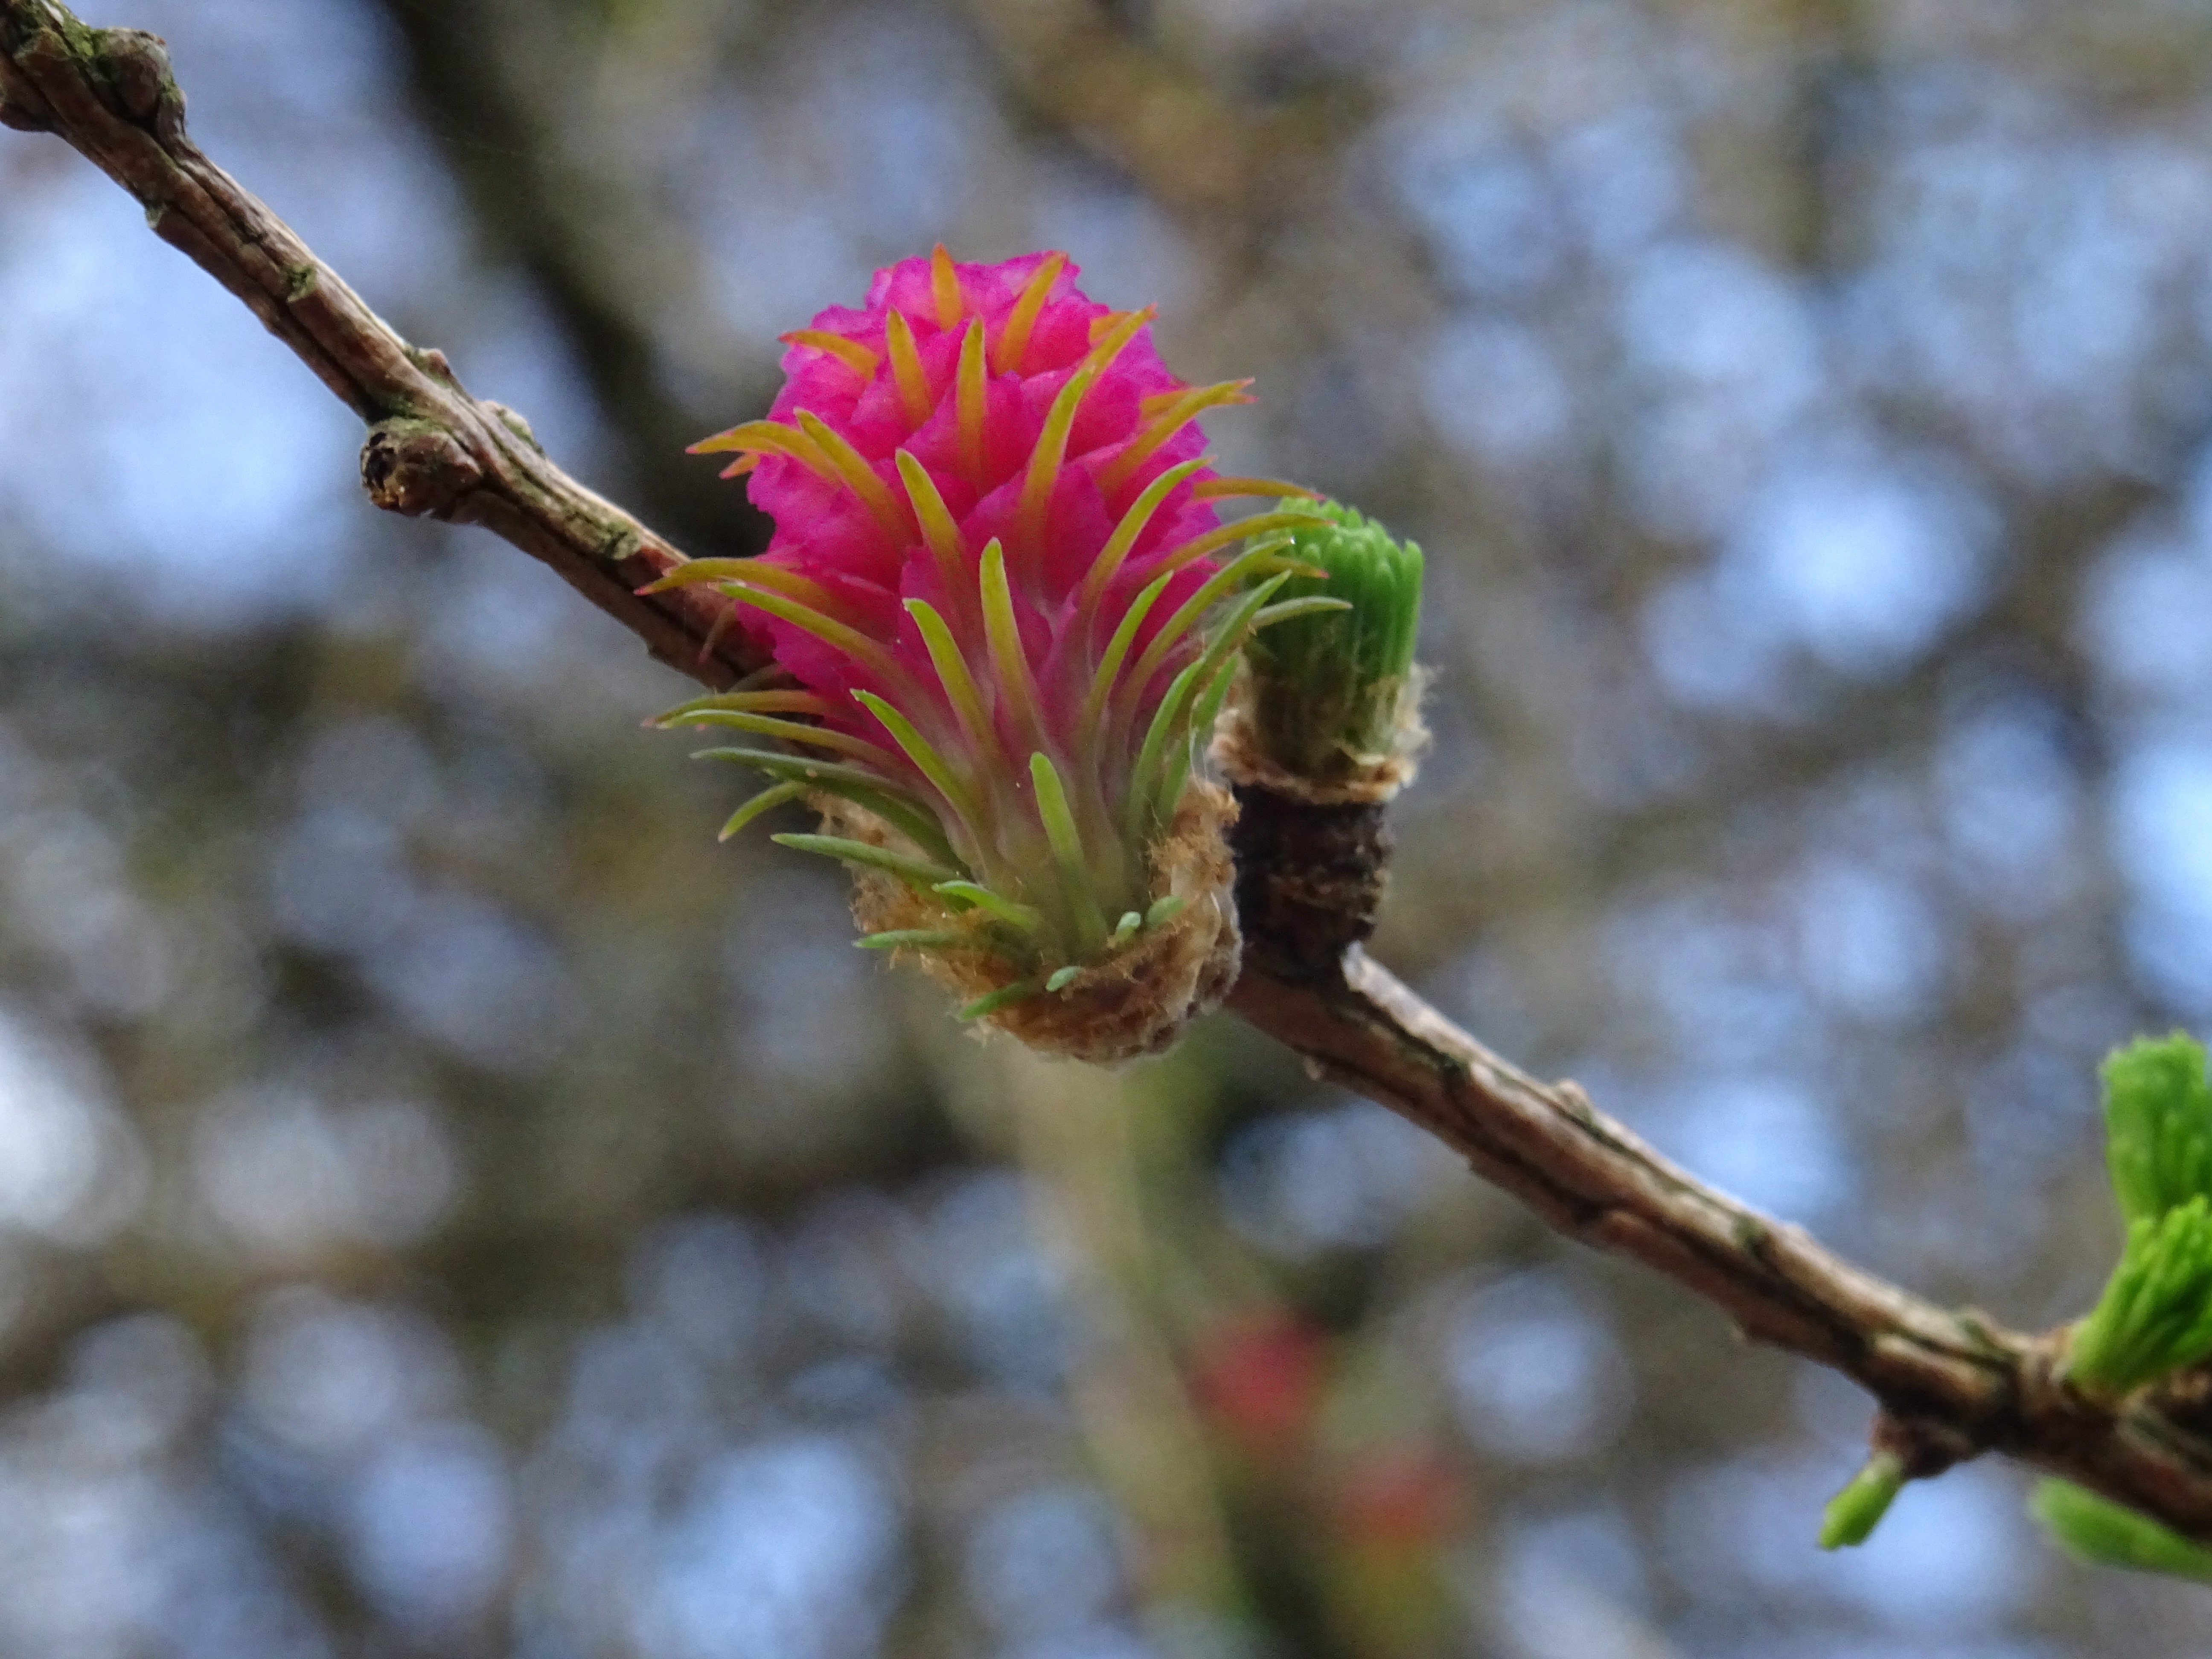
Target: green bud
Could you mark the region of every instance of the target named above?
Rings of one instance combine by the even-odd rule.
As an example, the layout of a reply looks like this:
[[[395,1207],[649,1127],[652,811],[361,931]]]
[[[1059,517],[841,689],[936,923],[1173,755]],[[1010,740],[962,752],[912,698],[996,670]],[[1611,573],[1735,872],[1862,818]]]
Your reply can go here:
[[[2075,1328],[2066,1371],[2070,1380],[2087,1390],[2110,1396],[2122,1395],[2174,1370],[2212,1356],[2212,1202],[2201,1194],[2160,1215],[2131,1219],[2123,1255],[2094,1311]]]
[[[1826,1504],[1818,1541],[1821,1548],[1829,1550],[1861,1545],[1870,1536],[1905,1482],[1902,1462],[1893,1454],[1877,1451]]]
[[[1339,502],[1285,501],[1281,508],[1319,514],[1328,521],[1297,526],[1285,557],[1328,573],[1326,579],[1294,574],[1278,597],[1285,602],[1321,596],[1346,602],[1349,608],[1296,614],[1256,635],[1246,651],[1253,678],[1249,723],[1254,745],[1265,758],[1294,776],[1322,783],[1338,782],[1396,752],[1401,724],[1411,720],[1413,661],[1420,606],[1424,559],[1417,544],[1396,542],[1383,527]]]
[[[2160,1217],[2198,1195],[2212,1194],[2212,1084],[2208,1084],[2206,1050],[2192,1038],[2178,1032],[2164,1039],[2141,1038],[2109,1055],[2103,1066],[2107,1170],[2124,1217],[2129,1223]]]
[[[2212,1583],[2212,1553],[2150,1519],[2077,1486],[2055,1479],[2039,1482],[2028,1507],[2064,1549],[2086,1563]]]

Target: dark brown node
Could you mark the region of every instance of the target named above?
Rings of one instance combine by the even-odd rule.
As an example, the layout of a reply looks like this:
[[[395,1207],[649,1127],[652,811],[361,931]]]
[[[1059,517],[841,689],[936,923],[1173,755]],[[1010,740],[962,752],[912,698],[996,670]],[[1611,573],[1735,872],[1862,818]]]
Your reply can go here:
[[[1334,975],[1344,950],[1372,934],[1384,895],[1392,843],[1382,805],[1322,805],[1294,799],[1259,785],[1240,784],[1234,787],[1240,813],[1229,835],[1237,865],[1236,895],[1248,958],[1285,977],[1310,981]]]
[[[1977,1457],[1984,1448],[1955,1426],[1930,1418],[1900,1416],[1885,1409],[1877,1413],[1869,1436],[1871,1449],[1895,1456],[1907,1480],[1922,1480],[1935,1478],[1957,1464]]]
[[[2158,1383],[2154,1397],[2159,1412],[2180,1429],[2199,1439],[2212,1443],[2212,1364],[2198,1364],[2175,1372]]]

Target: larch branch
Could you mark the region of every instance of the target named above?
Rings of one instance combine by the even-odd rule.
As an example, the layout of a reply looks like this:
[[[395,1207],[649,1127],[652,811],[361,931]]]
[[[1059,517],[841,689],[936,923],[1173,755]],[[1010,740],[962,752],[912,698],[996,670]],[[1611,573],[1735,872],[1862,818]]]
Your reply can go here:
[[[2028,1336],[1913,1296],[1695,1178],[1595,1108],[1573,1083],[1545,1084],[1524,1074],[1441,1016],[1354,945],[1316,935],[1310,915],[1283,927],[1264,902],[1246,905],[1249,961],[1231,1005],[1304,1059],[1311,1069],[1395,1109],[1463,1155],[1478,1174],[1518,1197],[1560,1233],[1644,1263],[1713,1305],[1747,1336],[1840,1370],[1881,1402],[1875,1439],[1917,1477],[1994,1449],[2125,1502],[2191,1536],[2212,1540],[2212,1398],[2203,1377],[2186,1377],[2118,1405],[2086,1398],[2057,1375],[2063,1335]],[[362,458],[364,483],[379,507],[483,525],[549,564],[674,667],[720,688],[755,665],[728,647],[709,651],[719,607],[695,589],[641,599],[633,590],[684,559],[677,548],[554,465],[512,411],[468,395],[441,356],[402,340],[273,213],[193,145],[160,40],[137,31],[89,29],[55,0],[0,0],[0,125],[58,135],[139,199],[154,229],[228,287],[372,428]]]

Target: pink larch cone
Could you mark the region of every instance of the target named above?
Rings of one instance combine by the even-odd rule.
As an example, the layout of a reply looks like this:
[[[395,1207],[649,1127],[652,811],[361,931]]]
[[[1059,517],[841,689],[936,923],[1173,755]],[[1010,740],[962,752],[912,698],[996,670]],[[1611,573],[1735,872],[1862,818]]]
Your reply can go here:
[[[732,726],[814,751],[720,750],[780,780],[732,818],[732,830],[773,804],[804,795],[824,813],[826,836],[776,837],[855,866],[863,944],[913,953],[967,1000],[963,1010],[1052,1051],[1108,1061],[1162,1048],[1234,980],[1237,946],[1224,793],[1193,771],[1194,737],[1209,732],[1251,629],[1327,599],[1269,607],[1297,513],[1277,511],[1223,526],[1212,503],[1224,495],[1304,494],[1273,480],[1223,478],[1205,464],[1198,414],[1243,398],[1243,382],[1191,388],[1163,366],[1149,338],[1150,312],[1115,313],[1082,295],[1065,255],[1039,252],[994,265],[956,264],[941,248],[877,273],[863,308],[830,307],[787,339],[786,384],[768,416],[703,441],[696,452],[731,452],[776,532],[760,558],[694,562],[665,581],[712,583],[732,597],[737,624],[763,635],[796,689],[742,690],[684,705],[670,720]]]

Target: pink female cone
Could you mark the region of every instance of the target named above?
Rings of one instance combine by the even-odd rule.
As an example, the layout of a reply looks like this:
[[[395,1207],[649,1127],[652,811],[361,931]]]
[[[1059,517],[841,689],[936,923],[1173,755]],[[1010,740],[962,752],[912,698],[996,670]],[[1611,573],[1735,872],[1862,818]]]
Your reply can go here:
[[[864,943],[914,954],[967,1000],[965,1009],[1045,1048],[1106,1060],[1159,1049],[1234,980],[1237,947],[1223,793],[1193,771],[1193,737],[1209,731],[1250,628],[1265,624],[1295,513],[1279,511],[1224,527],[1212,502],[1225,495],[1304,494],[1271,480],[1222,478],[1204,463],[1199,413],[1243,398],[1242,383],[1191,388],[1160,363],[1142,313],[1116,313],[1082,295],[1065,255],[1037,253],[994,265],[956,264],[941,249],[878,273],[862,308],[832,307],[787,338],[787,383],[767,417],[705,440],[696,451],[732,453],[776,533],[759,559],[693,562],[665,581],[712,583],[732,598],[735,623],[762,635],[797,689],[745,690],[684,706],[671,720],[728,725],[809,750],[805,759],[763,749],[720,750],[779,780],[732,823],[803,793],[824,813],[826,836],[778,838],[854,865]]]

